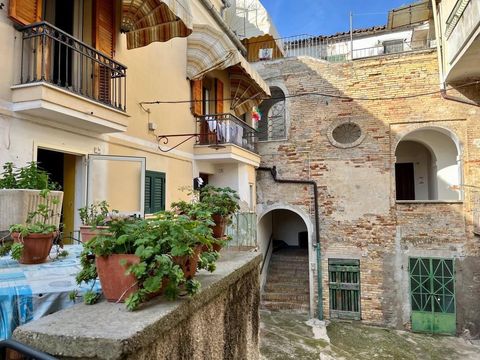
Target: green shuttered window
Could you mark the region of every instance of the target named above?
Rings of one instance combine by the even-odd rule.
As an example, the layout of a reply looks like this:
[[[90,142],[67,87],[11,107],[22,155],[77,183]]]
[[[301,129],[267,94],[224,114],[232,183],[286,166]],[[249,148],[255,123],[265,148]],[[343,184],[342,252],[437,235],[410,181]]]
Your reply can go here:
[[[159,211],[165,210],[165,195],[166,191],[165,182],[165,173],[159,172],[149,171],[145,171],[145,213],[150,214],[155,213]]]

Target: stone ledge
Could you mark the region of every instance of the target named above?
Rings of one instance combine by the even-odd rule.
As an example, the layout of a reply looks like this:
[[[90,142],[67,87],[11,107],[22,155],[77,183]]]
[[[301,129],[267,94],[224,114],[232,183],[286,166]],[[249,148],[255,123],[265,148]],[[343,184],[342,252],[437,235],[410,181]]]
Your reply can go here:
[[[201,291],[192,298],[185,298],[172,302],[159,298],[145,304],[138,310],[134,312],[127,311],[124,304],[109,303],[104,301],[98,304],[91,306],[80,304],[32,322],[18,328],[14,331],[14,338],[19,341],[55,356],[73,359],[122,359],[129,354],[134,354],[145,348],[154,347],[159,338],[171,331],[196,314],[205,306],[228,293],[230,288],[250,273],[257,272],[261,259],[261,255],[257,253],[245,252],[223,252],[215,273],[200,271],[196,278],[202,283]],[[253,275],[258,278],[257,274]]]

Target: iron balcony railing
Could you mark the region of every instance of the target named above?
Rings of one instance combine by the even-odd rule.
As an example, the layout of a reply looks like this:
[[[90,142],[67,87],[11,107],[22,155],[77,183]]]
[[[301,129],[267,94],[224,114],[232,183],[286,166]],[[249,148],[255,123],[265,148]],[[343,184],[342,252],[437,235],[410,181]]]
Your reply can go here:
[[[10,339],[8,340],[0,341],[0,359],[6,359],[45,360],[58,360],[56,358],[32,348],[22,343]]]
[[[105,54],[82,42],[58,28],[46,22],[39,22],[22,28],[22,47],[20,84],[28,84],[40,82],[45,82],[59,87],[73,93],[80,95],[122,111],[126,111],[126,67]]]
[[[199,135],[197,138],[197,145],[207,145],[220,148],[228,144],[235,144],[247,150],[254,152],[257,138],[257,132],[256,130],[234,115],[229,113],[222,114],[214,114],[197,117],[197,132]]]
[[[248,54],[247,58],[251,62],[301,56],[307,56],[332,62],[341,62],[352,60],[352,45],[350,39],[332,39],[324,37],[318,37],[307,35],[299,35],[290,37],[271,40],[248,43]],[[434,44],[431,40],[409,41],[400,38],[399,40],[390,40],[380,41],[376,46],[359,48],[355,40],[353,42],[353,60],[369,57],[385,55],[394,53],[398,53],[431,48]]]

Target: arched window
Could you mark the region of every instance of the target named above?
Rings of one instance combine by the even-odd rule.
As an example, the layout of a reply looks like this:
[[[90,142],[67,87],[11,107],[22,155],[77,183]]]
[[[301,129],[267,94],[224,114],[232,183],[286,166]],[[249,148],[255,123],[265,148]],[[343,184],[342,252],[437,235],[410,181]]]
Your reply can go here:
[[[286,139],[286,119],[285,96],[284,92],[278,87],[271,87],[271,98],[262,102],[259,107],[260,112],[262,115],[261,119],[258,124],[259,140],[262,141]]]
[[[396,200],[461,200],[458,187],[461,183],[461,169],[457,144],[453,141],[448,130],[427,128],[414,131],[405,136],[398,144],[395,154],[396,158],[395,170]]]

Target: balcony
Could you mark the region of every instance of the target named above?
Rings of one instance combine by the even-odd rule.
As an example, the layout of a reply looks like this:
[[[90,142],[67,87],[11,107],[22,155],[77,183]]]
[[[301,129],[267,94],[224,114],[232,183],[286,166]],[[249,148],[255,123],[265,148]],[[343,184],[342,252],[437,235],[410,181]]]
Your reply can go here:
[[[47,22],[41,22],[21,28],[22,38],[19,83],[12,87],[13,110],[18,112],[42,118],[74,127],[101,133],[125,131],[127,126],[126,101],[126,67],[103,53],[82,42]]]
[[[220,114],[208,115],[197,117],[197,133],[199,134],[195,148],[195,159],[226,163],[231,162],[241,162],[257,166],[259,165],[260,158],[255,149],[257,138],[257,131],[233,114],[226,113]]]
[[[469,79],[478,77],[480,75],[477,64],[480,53],[480,2],[468,0],[459,0],[448,17],[445,22],[445,35],[447,52],[446,56],[447,68],[447,82],[461,82]]]

